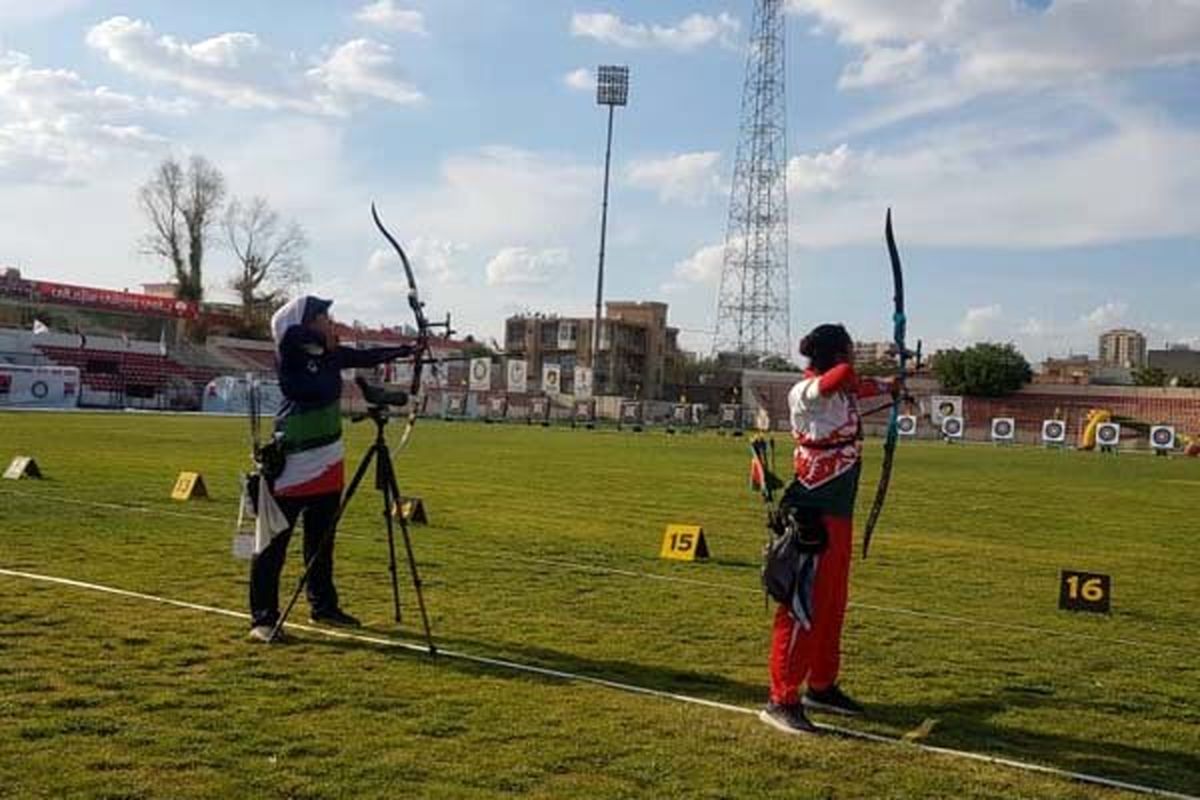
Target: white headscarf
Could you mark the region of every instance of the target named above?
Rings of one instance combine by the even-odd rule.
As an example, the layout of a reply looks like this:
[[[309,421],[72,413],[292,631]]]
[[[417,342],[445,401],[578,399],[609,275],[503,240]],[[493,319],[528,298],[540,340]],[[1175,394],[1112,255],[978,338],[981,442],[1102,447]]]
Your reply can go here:
[[[270,322],[272,337],[277,348],[279,347],[287,331],[294,326],[302,324],[307,297],[303,296],[290,300],[273,314]]]
[[[278,350],[285,335],[292,327],[303,324],[309,320],[308,311],[312,309],[314,318],[320,311],[327,311],[332,302],[311,296],[300,296],[289,301],[273,314],[270,324],[272,337]]]

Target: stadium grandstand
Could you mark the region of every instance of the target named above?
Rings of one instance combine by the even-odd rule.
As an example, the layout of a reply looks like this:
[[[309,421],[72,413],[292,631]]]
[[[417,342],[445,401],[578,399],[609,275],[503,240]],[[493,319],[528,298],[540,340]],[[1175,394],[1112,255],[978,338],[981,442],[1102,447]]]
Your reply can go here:
[[[24,278],[16,268],[0,268],[0,406],[123,408],[192,411],[207,409],[206,398],[251,372],[269,378],[274,370],[274,349],[271,341],[236,337],[240,321],[236,307],[220,304],[198,304],[173,298],[170,284],[146,284],[141,292],[121,291]],[[372,346],[412,341],[411,331],[338,325],[341,341],[348,346]],[[378,376],[385,381],[401,383],[408,381],[408,368],[390,366]],[[442,357],[460,354],[463,343],[447,340],[434,345],[434,355]]]

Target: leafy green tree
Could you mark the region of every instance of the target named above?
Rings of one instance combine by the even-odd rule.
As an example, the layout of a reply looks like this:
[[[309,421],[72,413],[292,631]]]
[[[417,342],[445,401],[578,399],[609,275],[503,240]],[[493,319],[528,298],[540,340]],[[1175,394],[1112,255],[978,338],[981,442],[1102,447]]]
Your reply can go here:
[[[1156,367],[1142,367],[1134,370],[1132,375],[1135,386],[1144,386],[1161,387],[1166,385],[1169,377],[1164,369]]]
[[[980,343],[963,350],[950,350],[939,353],[933,358],[932,371],[947,393],[986,397],[999,397],[1014,393],[1032,379],[1032,370],[1027,360],[1012,344]]]
[[[777,372],[802,372],[801,368],[781,356],[772,354],[763,357],[760,361],[757,366],[760,369]]]

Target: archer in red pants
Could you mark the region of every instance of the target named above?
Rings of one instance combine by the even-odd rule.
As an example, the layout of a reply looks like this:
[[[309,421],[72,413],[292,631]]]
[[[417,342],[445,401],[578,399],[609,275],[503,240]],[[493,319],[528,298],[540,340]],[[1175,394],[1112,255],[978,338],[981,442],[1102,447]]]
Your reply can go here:
[[[820,325],[801,341],[800,351],[811,363],[804,376],[788,393],[794,443],[795,480],[788,488],[781,505],[810,512],[824,529],[826,547],[814,555],[796,591],[805,593],[800,607],[810,612],[797,615],[793,608],[781,603],[775,614],[769,662],[771,698],[760,716],[765,722],[792,734],[816,731],[804,708],[850,715],[862,714],[862,707],[839,688],[841,634],[847,605],[852,543],[852,515],[858,487],[862,449],[858,399],[896,390],[891,383],[858,378],[853,369],[853,341],[842,325]]]

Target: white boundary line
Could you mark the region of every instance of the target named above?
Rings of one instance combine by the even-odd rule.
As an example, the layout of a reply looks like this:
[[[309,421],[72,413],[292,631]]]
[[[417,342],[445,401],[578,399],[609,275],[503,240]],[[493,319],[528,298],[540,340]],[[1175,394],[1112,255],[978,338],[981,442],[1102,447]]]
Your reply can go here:
[[[1190,649],[1180,645],[1168,643],[1156,643],[1112,636],[1059,630],[1037,626],[988,620],[937,612],[931,612],[851,601],[848,606],[877,612],[952,623],[1048,635],[1057,637],[1117,644],[1146,649],[1191,653]],[[759,590],[725,583],[571,561],[509,554],[509,560],[611,575],[717,589],[730,593],[759,594]],[[5,492],[59,503],[154,515],[206,521],[228,525],[229,521],[225,518],[191,512],[181,512],[147,506],[140,506],[56,497],[40,492],[6,488]],[[358,538],[360,534],[340,531],[338,536]]]
[[[1199,797],[1129,782],[976,752],[935,746],[822,723],[818,728],[847,737],[1021,770],[1089,784],[1178,800],[1200,800]],[[756,715],[758,710],[703,698],[513,661],[461,652],[438,649],[437,656],[488,666],[598,686],[627,693],[653,697],[743,715]],[[29,572],[0,568],[0,574],[8,577],[86,590],[242,620],[250,618],[246,613],[93,583]],[[355,641],[428,655],[427,647],[395,639],[345,632],[289,622],[286,627],[331,638]]]

